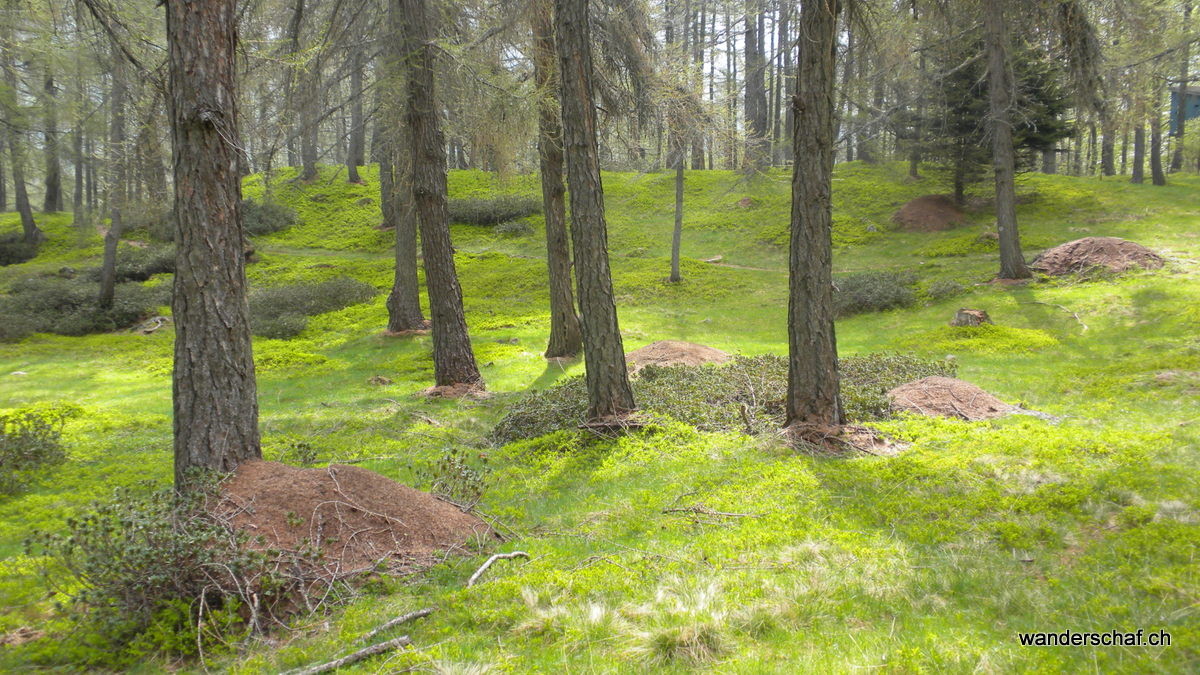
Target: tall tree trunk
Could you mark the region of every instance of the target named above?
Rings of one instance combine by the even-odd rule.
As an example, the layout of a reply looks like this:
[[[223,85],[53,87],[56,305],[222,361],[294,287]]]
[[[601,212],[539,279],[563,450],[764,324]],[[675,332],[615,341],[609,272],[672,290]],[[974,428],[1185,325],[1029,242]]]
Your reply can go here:
[[[1187,97],[1186,92],[1189,79],[1190,51],[1190,43],[1186,43],[1181,46],[1179,80],[1177,95],[1176,108],[1174,115],[1175,122],[1174,135],[1176,140],[1170,166],[1171,172],[1179,172],[1183,166],[1184,141],[1186,122],[1185,118]],[[1192,5],[1191,0],[1185,0],[1183,4],[1183,24],[1188,31],[1192,30],[1191,21]]]
[[[104,251],[101,271],[98,304],[101,308],[110,308],[114,301],[116,278],[116,259],[118,247],[124,225],[123,218],[123,209],[126,202],[126,175],[127,159],[125,131],[125,107],[127,92],[124,61],[115,42],[111,48],[112,72],[112,87],[109,98],[111,109],[109,139],[109,185],[107,201],[109,209],[110,225],[104,237]]]
[[[20,217],[25,244],[36,246],[46,238],[34,220],[25,182],[25,152],[22,137],[24,121],[17,94],[18,82],[15,64],[16,53],[12,26],[5,25],[0,36],[0,59],[7,88],[3,93],[4,125],[7,131],[7,142],[11,163],[15,205]],[[17,16],[22,11],[16,0],[9,0],[8,6],[10,14]]]
[[[765,86],[765,64],[760,27],[760,22],[762,15],[762,0],[745,0],[745,31],[744,44],[745,66],[745,85],[744,102],[746,126],[745,172],[756,173],[766,168],[769,158],[767,134],[767,100]]]
[[[1152,184],[1156,186],[1163,186],[1167,184],[1163,167],[1162,148],[1163,144],[1162,123],[1162,112],[1161,87],[1154,95],[1155,100],[1150,118],[1151,135],[1150,144],[1150,160],[1152,180]]]
[[[561,107],[558,94],[557,51],[554,34],[553,0],[536,0],[532,18],[534,78],[538,94],[538,144],[543,205],[545,221],[551,316],[551,328],[545,358],[574,357],[582,350],[582,330],[574,302],[571,273],[572,264],[565,208],[564,161],[562,144]]]
[[[348,181],[354,183],[362,182],[357,168],[365,164],[365,126],[363,110],[363,71],[364,67],[361,47],[355,46],[351,58],[351,79],[350,84],[351,108],[349,138],[346,166],[348,173]]]
[[[417,253],[418,247],[418,224],[413,202],[412,181],[412,147],[410,130],[406,122],[406,107],[401,96],[403,75],[400,70],[404,60],[398,39],[385,41],[384,63],[381,79],[377,84],[376,95],[379,119],[377,133],[381,202],[385,225],[393,228],[395,237],[393,285],[386,302],[388,313],[388,332],[399,333],[429,329],[429,324],[421,311]],[[400,35],[403,28],[401,2],[392,0],[388,4],[388,26],[393,35]]]
[[[472,350],[464,314],[461,289],[457,276],[448,226],[446,148],[434,95],[434,55],[436,47],[431,41],[433,16],[427,11],[426,0],[399,0],[404,24],[402,49],[407,63],[407,122],[411,131],[412,193],[419,223],[430,308],[436,385],[445,386],[460,384],[484,386]]]
[[[1008,54],[1008,32],[1004,13],[1008,0],[990,0],[984,3],[984,29],[988,60],[988,81],[990,122],[996,202],[997,229],[1000,247],[1000,279],[1018,279],[1031,277],[1022,254],[1017,221],[1015,197],[1015,155],[1011,119],[1014,84],[1011,79],[1011,72]]]
[[[788,328],[789,336],[789,372],[785,427],[800,430],[836,427],[845,422],[841,402],[833,306],[831,188],[834,153],[835,72],[837,25],[841,9],[840,0],[811,0],[802,4],[799,19],[800,47],[797,73],[798,92],[792,103],[795,113],[790,251]]]
[[[306,0],[296,0],[289,20],[288,37],[288,64],[285,69],[285,109],[289,118],[285,143],[288,165],[294,167],[298,166],[296,147],[296,140],[303,132],[302,125],[296,121],[301,107],[304,88],[302,84],[303,72],[293,63],[300,51],[300,38],[303,30]]]
[[[690,30],[693,62],[696,74],[696,81],[689,86],[689,90],[698,102],[703,96],[704,53],[703,48],[705,37],[707,9],[707,0],[700,0],[700,12],[690,12],[692,20]],[[695,170],[705,170],[705,134],[700,130],[693,130],[691,148],[691,162],[690,169]]]
[[[310,181],[317,177],[318,141],[321,92],[321,58],[315,54],[301,73],[299,112],[300,124],[300,138],[301,180]]]
[[[1145,150],[1145,123],[1143,118],[1140,114],[1137,118],[1134,132],[1133,151],[1131,175],[1131,183],[1140,184],[1144,182]]]
[[[204,2],[170,2],[166,3],[171,127],[173,145],[176,234],[176,270],[172,305],[176,329],[173,383],[175,480],[177,489],[186,489],[193,468],[229,472],[242,462],[261,458],[255,372],[252,354],[240,212],[241,182],[238,176],[236,60],[237,0],[208,0]]]
[[[586,376],[589,399],[588,418],[601,419],[623,415],[634,408],[634,400],[628,378],[613,292],[609,265],[603,189],[600,175],[592,81],[593,71],[588,8],[588,0],[556,0],[556,30],[560,69],[563,134],[571,201],[572,235],[584,341]]]
[[[0,136],[0,212],[6,211],[8,202],[6,173],[4,168],[3,155],[4,141],[2,136]]]
[[[62,211],[63,207],[62,175],[59,145],[57,106],[57,91],[52,74],[47,70],[44,85],[44,148],[46,164],[45,177],[45,191],[43,203],[43,211],[52,213]]]

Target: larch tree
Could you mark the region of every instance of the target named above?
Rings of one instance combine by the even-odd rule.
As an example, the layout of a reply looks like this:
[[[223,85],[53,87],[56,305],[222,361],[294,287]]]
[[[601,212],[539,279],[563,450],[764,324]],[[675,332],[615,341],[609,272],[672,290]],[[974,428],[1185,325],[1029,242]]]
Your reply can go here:
[[[382,212],[385,227],[390,227],[395,235],[393,284],[386,303],[388,314],[387,332],[391,334],[407,334],[428,329],[429,325],[422,312],[420,301],[417,254],[418,246],[418,225],[412,197],[412,170],[411,135],[406,120],[401,85],[404,76],[401,70],[404,60],[399,41],[393,39],[385,42],[380,81],[376,83],[378,90],[387,93],[387,101],[381,100],[376,114],[380,116],[379,148],[374,150],[378,153]],[[390,0],[386,22],[390,31],[396,36],[402,28],[402,13],[401,0]]]
[[[588,0],[555,0],[555,18],[561,92],[563,136],[571,203],[571,232],[581,314],[589,405],[588,418],[595,421],[615,420],[632,411],[635,406],[628,376],[614,298],[607,248],[607,228],[600,172],[596,114],[593,99],[593,69]]]
[[[109,97],[110,108],[109,157],[109,188],[107,198],[110,223],[104,238],[104,250],[101,271],[98,305],[103,308],[110,308],[114,302],[116,279],[116,256],[124,225],[123,211],[127,197],[126,171],[128,164],[125,133],[126,117],[127,80],[124,59],[114,42],[111,52],[111,75],[112,85]]]
[[[1015,186],[1015,147],[1013,137],[1012,108],[1014,95],[1005,10],[1009,0],[985,0],[983,21],[988,68],[989,128],[991,135],[996,208],[997,230],[1000,252],[1000,279],[1023,279],[1031,276],[1022,253],[1017,222]]]
[[[19,214],[25,243],[30,246],[38,246],[46,237],[34,221],[25,177],[26,159],[23,135],[25,126],[24,112],[20,103],[19,90],[19,81],[16,68],[16,50],[14,29],[6,21],[0,29],[0,67],[3,71],[4,87],[1,93],[0,105],[3,109],[3,122],[6,129],[6,142],[10,160],[15,206]],[[10,16],[19,16],[21,12],[19,0],[9,0],[7,6]]]
[[[252,355],[240,209],[239,145],[236,70],[238,3],[234,0],[208,0],[204,2],[166,2],[170,114],[173,157],[176,264],[172,308],[176,328],[173,384],[175,481],[178,489],[186,489],[192,469],[232,471],[239,463],[261,458],[254,360]]]
[[[531,25],[533,38],[532,53],[535,83],[538,93],[538,148],[543,207],[545,222],[551,317],[550,335],[545,353],[546,358],[576,357],[582,349],[582,331],[572,289],[572,264],[565,205],[564,162],[556,44],[554,33],[553,0],[534,0],[531,10]]]
[[[427,288],[429,296],[436,386],[440,387],[464,384],[482,388],[483,384],[471,346],[464,314],[461,288],[457,277],[449,231],[447,205],[447,174],[445,142],[434,92],[434,57],[436,46],[432,41],[432,15],[425,0],[399,0],[403,24],[402,49],[406,64],[408,126],[411,132],[412,194],[419,225]]]
[[[824,433],[845,423],[841,402],[832,292],[832,216],[831,192],[834,151],[835,70],[838,17],[842,10],[840,0],[810,0],[802,5],[799,18],[800,39],[796,94],[792,102],[794,155],[790,236],[788,329],[789,335],[789,368],[785,426],[804,438],[808,433]]]

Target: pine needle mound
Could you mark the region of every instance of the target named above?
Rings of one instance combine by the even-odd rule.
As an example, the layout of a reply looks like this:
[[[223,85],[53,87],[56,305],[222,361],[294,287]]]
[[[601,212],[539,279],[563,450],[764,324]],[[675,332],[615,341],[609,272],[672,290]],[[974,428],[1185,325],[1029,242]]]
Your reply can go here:
[[[891,218],[903,231],[924,232],[934,232],[948,230],[962,224],[965,220],[965,215],[949,195],[926,195],[914,199],[903,205]]]
[[[1163,258],[1149,249],[1137,243],[1116,237],[1087,237],[1059,245],[1043,252],[1031,263],[1030,268],[1052,276],[1083,274],[1099,270],[1114,273],[1121,273],[1133,269],[1160,269],[1164,264]]]
[[[635,373],[648,366],[697,366],[705,364],[722,364],[730,360],[731,356],[726,352],[704,345],[684,341],[665,340],[655,342],[626,354],[626,363]]]
[[[223,487],[220,509],[233,526],[249,534],[251,547],[301,553],[320,553],[314,560],[328,578],[342,578],[369,571],[410,572],[433,564],[438,552],[462,546],[474,538],[489,538],[495,536],[490,527],[478,518],[427,493],[399,484],[381,475],[356,466],[335,465],[319,468],[299,468],[267,460],[243,463]]]
[[[971,421],[977,421],[1002,417],[1014,411],[1017,407],[1005,403],[976,385],[955,378],[939,376],[929,376],[916,381],[903,384],[890,390],[888,396],[895,410],[917,413],[923,415],[955,418]]]

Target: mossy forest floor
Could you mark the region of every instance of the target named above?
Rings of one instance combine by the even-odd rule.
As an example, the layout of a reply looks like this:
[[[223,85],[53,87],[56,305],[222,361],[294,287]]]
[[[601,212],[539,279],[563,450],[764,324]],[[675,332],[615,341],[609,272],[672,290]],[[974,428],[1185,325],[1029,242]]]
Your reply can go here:
[[[1166,269],[1111,279],[1051,281],[1013,287],[987,284],[997,268],[996,254],[975,240],[993,217],[983,205],[963,228],[941,233],[896,233],[888,218],[904,200],[942,190],[933,180],[906,181],[903,167],[850,163],[834,173],[836,271],[911,270],[922,290],[944,280],[966,285],[965,295],[838,321],[838,346],[846,356],[886,350],[957,359],[960,375],[1006,400],[1062,418],[1060,424],[1025,416],[976,423],[902,416],[876,425],[913,445],[897,457],[816,458],[799,455],[774,441],[665,423],[618,439],[596,441],[571,430],[492,449],[480,441],[521,392],[545,387],[582,366],[549,364],[541,357],[549,325],[540,215],[530,236],[505,237],[483,227],[453,226],[458,265],[475,351],[493,397],[485,401],[433,401],[413,396],[433,379],[429,338],[384,339],[385,297],[314,318],[294,340],[255,339],[265,456],[288,463],[350,461],[421,489],[426,472],[452,447],[487,456],[490,486],[479,507],[513,537],[498,550],[524,550],[531,559],[498,561],[480,585],[464,586],[487,552],[449,559],[414,580],[377,582],[350,605],[281,633],[208,655],[207,668],[242,673],[274,672],[328,660],[360,646],[358,638],[390,617],[433,604],[436,613],[406,627],[418,648],[364,662],[354,673],[427,666],[442,672],[779,672],[1197,672],[1200,656],[1200,178],[1173,175],[1169,187],[1133,186],[1122,180],[1029,175],[1020,181],[1020,221],[1027,254],[1089,234],[1131,238],[1170,258]],[[659,339],[682,339],[748,355],[786,352],[786,243],[790,177],[779,170],[750,185],[725,171],[687,173],[683,283],[666,284],[673,189],[668,174],[605,174],[614,280],[627,351]],[[171,477],[171,328],[147,335],[125,332],[79,337],[40,335],[0,347],[0,408],[69,400],[85,410],[65,427],[70,457],[21,494],[0,499],[0,635],[23,626],[65,628],[21,543],[31,528],[57,529],[76,510],[140,480],[165,485]],[[390,232],[380,231],[376,174],[353,186],[332,167],[307,186],[275,180],[273,196],[299,211],[300,224],[257,241],[261,261],[247,268],[253,285],[350,276],[386,290],[391,282]],[[32,273],[97,264],[100,237],[72,228],[69,216],[41,216],[50,241],[38,259],[0,269],[0,290]],[[1020,647],[1018,631],[1125,630],[1169,630],[1168,647]],[[89,654],[44,641],[0,649],[0,669],[67,668]],[[537,177],[453,172],[452,197],[536,191]],[[945,326],[958,307],[985,308],[1000,328],[965,333]],[[148,654],[135,666],[145,672],[202,666]],[[725,518],[663,512],[676,503],[754,516]],[[246,195],[261,198],[262,178],[250,178]],[[17,228],[15,214],[3,215],[0,231]]]

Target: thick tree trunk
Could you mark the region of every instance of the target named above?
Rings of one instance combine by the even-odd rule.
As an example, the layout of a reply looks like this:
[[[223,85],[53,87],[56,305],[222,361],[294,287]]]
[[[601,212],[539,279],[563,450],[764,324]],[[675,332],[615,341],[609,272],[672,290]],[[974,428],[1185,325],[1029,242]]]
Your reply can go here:
[[[362,182],[357,167],[365,165],[365,126],[363,110],[363,59],[361,47],[354,47],[351,59],[351,110],[348,149],[346,161],[349,182],[356,183]]]
[[[127,88],[125,73],[125,64],[115,42],[112,46],[112,86],[109,99],[111,109],[109,139],[110,154],[109,161],[109,189],[107,201],[109,209],[110,224],[104,238],[104,252],[101,270],[98,304],[101,308],[110,308],[114,301],[116,277],[116,255],[123,228],[123,209],[126,202],[126,177],[127,158],[125,133]]]
[[[789,375],[785,426],[796,429],[835,427],[843,423],[833,309],[831,187],[834,157],[835,59],[838,15],[841,9],[839,0],[811,0],[802,5],[799,20],[800,41],[797,94],[793,102],[795,113],[790,254],[789,263]]]
[[[1187,99],[1185,92],[1189,80],[1190,50],[1190,43],[1184,43],[1181,48],[1178,92],[1174,119],[1176,120],[1174,150],[1170,165],[1170,172],[1179,172],[1183,166],[1184,139],[1186,124],[1185,116]],[[1186,0],[1183,4],[1183,25],[1191,30],[1191,20],[1192,4],[1190,0]]]
[[[543,205],[545,221],[551,316],[551,325],[549,341],[544,355],[548,358],[575,357],[582,350],[582,331],[579,318],[575,308],[571,274],[572,264],[565,208],[564,161],[562,144],[561,107],[558,94],[559,82],[557,75],[557,49],[554,36],[553,0],[536,0],[532,18],[534,78],[538,93],[538,144]]]
[[[44,149],[46,165],[45,174],[45,192],[43,202],[43,211],[51,213],[63,211],[62,175],[60,154],[56,95],[57,91],[52,74],[47,72],[44,84]]]
[[[404,24],[402,52],[407,62],[407,120],[411,133],[412,191],[419,225],[430,305],[436,386],[462,384],[484,386],[471,346],[464,314],[461,289],[456,273],[447,216],[447,177],[445,144],[434,96],[434,55],[436,47],[431,41],[433,16],[427,11],[426,0],[399,0]]]
[[[1144,180],[1145,154],[1145,126],[1144,119],[1139,115],[1136,124],[1134,134],[1131,176],[1131,182],[1137,184],[1142,184]]]
[[[568,181],[571,197],[572,235],[583,332],[590,419],[597,420],[624,415],[635,407],[629,383],[614,298],[608,257],[603,188],[600,175],[592,81],[593,73],[588,7],[588,0],[555,0],[561,86],[562,117]]]
[[[748,173],[756,173],[766,168],[769,161],[769,153],[767,135],[767,118],[768,114],[765,84],[765,64],[760,26],[760,21],[762,14],[762,0],[745,0],[744,34],[745,82],[745,98],[746,144],[744,170]]]
[[[1008,53],[1008,33],[1004,11],[1008,0],[991,0],[985,3],[984,28],[988,59],[988,83],[994,178],[996,194],[996,213],[1000,250],[1000,279],[1018,279],[1031,277],[1022,254],[1016,215],[1015,188],[1015,151],[1012,132],[1011,111],[1014,84],[1012,80]]]
[[[173,313],[176,329],[173,383],[176,488],[186,488],[191,470],[198,468],[229,472],[245,461],[261,458],[255,372],[252,355],[240,212],[241,182],[238,176],[236,61],[237,0],[209,0],[205,2],[170,2],[166,3],[171,127],[173,147],[176,232],[176,269],[173,297]]]

